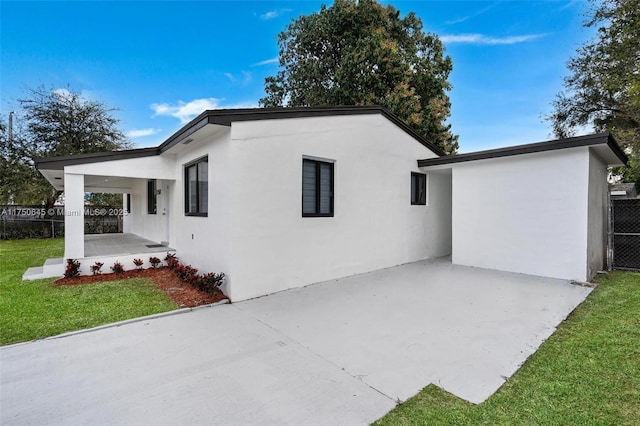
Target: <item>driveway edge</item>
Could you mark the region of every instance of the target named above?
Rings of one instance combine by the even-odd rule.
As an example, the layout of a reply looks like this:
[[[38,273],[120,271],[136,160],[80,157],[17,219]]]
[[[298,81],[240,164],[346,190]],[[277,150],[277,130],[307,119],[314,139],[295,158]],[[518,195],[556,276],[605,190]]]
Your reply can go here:
[[[60,339],[76,335],[88,333],[106,329],[118,327],[129,324],[166,317],[183,314],[198,310],[215,307],[220,305],[231,304],[228,298],[215,303],[179,309],[151,315],[129,319],[85,329],[72,331],[52,336],[45,337],[43,338],[4,346],[0,346],[3,349],[32,343],[40,341]]]

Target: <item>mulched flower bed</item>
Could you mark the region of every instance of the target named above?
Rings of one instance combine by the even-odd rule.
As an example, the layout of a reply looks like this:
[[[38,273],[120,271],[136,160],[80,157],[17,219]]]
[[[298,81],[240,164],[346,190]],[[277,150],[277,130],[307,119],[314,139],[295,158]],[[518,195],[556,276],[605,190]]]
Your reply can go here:
[[[150,278],[156,286],[167,294],[169,298],[181,307],[193,307],[217,302],[228,299],[220,290],[213,296],[207,293],[200,291],[176,277],[166,266],[165,268],[137,270],[131,270],[118,274],[113,273],[96,275],[82,276],[71,278],[63,278],[59,279],[54,282],[54,286],[91,284],[92,283],[118,280],[132,278]]]

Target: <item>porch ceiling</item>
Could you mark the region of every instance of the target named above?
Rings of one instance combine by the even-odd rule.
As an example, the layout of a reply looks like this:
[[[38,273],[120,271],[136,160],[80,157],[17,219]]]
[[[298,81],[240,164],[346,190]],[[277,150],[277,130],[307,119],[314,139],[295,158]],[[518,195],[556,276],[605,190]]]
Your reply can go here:
[[[134,183],[137,179],[133,178],[113,176],[89,175],[85,175],[85,180],[84,187],[86,192],[124,193],[131,192]]]
[[[84,187],[85,192],[104,193],[127,193],[131,191],[135,182],[138,178],[123,177],[119,176],[99,175],[85,175]],[[56,189],[62,191],[64,190],[64,174],[63,170],[41,170],[41,172]]]

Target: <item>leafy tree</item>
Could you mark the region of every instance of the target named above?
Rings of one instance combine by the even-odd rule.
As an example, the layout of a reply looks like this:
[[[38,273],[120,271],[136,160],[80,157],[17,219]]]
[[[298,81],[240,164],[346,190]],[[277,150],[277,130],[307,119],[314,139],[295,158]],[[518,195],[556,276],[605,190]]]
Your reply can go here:
[[[9,136],[8,125],[3,116],[0,120],[0,149],[2,156],[0,163],[0,204],[19,204],[24,205],[41,204],[43,199],[50,198],[56,198],[56,191],[35,168],[26,149],[27,144],[20,126],[14,126],[12,139]]]
[[[412,12],[400,19],[400,12],[390,5],[384,7],[373,0],[336,0],[331,7],[322,6],[319,12],[293,20],[278,37],[280,72],[265,80],[266,96],[259,101],[265,107],[288,106],[379,105],[387,108],[409,124],[412,128],[448,153],[455,153],[458,147],[457,136],[451,133],[451,126],[445,123],[450,114],[450,103],[447,93],[451,86],[447,79],[452,69],[451,57],[444,56],[444,47],[436,35],[422,32],[422,21]]]
[[[86,204],[93,206],[102,206],[121,207],[123,203],[123,199],[122,194],[116,193],[91,193],[89,194],[85,194],[85,200]]]
[[[584,26],[598,29],[594,38],[578,49],[576,56],[572,57],[568,63],[568,68],[571,73],[564,81],[565,92],[559,93],[553,103],[554,111],[549,117],[556,135],[561,138],[572,135],[583,126],[591,126],[596,131],[609,130],[631,158],[629,167],[614,171],[625,181],[640,183],[640,0],[591,0],[592,4],[589,18]]]
[[[42,86],[35,89],[30,89],[26,98],[17,100],[22,109],[16,118],[13,139],[9,140],[7,129],[3,119],[0,128],[0,150],[3,154],[2,169],[0,176],[0,203],[33,204],[51,207],[61,195],[61,191],[56,191],[35,168],[34,158],[109,151],[127,148],[130,146],[123,133],[117,128],[118,120],[111,115],[112,111],[99,102],[85,99],[80,94],[67,89],[49,90]]]

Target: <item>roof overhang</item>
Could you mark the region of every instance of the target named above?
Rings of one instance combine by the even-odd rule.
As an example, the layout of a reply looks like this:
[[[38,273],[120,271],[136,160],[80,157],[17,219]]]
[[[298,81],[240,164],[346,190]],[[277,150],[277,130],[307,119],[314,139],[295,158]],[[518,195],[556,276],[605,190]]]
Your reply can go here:
[[[194,139],[200,139],[208,135],[210,136],[224,127],[230,127],[233,122],[279,119],[349,115],[381,114],[420,143],[439,156],[446,155],[443,151],[417,133],[397,117],[381,106],[341,106],[335,107],[259,108],[209,110],[205,111],[188,123],[157,147],[127,150],[52,157],[35,159],[36,168],[55,186],[66,166],[95,163],[160,155],[169,150],[173,153],[180,150],[182,145],[186,145]]]
[[[159,146],[161,153],[188,139],[194,133],[208,124],[230,126],[234,122],[315,117],[350,115],[380,114],[392,122],[416,140],[439,156],[446,155],[441,149],[420,135],[400,119],[383,107],[379,106],[334,106],[330,107],[286,107],[206,110],[178,131]]]
[[[136,158],[152,156],[161,154],[157,146],[152,148],[146,148],[118,151],[114,151],[95,153],[80,154],[65,156],[61,156],[42,158],[38,158],[34,160],[38,170],[64,170],[65,166],[94,163],[99,162]]]
[[[425,167],[451,165],[466,162],[483,160],[527,154],[573,148],[582,147],[588,147],[591,149],[610,166],[623,166],[627,164],[628,158],[616,142],[612,135],[608,132],[594,134],[548,141],[475,152],[441,157],[430,159],[418,160],[418,167]]]

